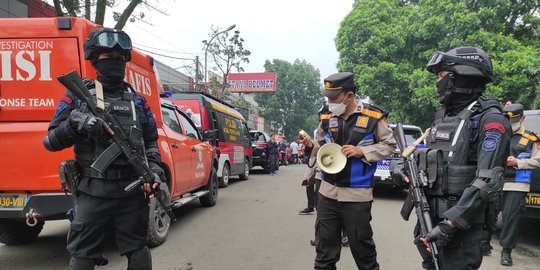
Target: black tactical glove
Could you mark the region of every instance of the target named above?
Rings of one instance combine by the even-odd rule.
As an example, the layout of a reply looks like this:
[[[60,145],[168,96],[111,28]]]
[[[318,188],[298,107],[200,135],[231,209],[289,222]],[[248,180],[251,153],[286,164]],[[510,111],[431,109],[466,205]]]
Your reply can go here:
[[[435,241],[438,247],[439,246],[446,246],[448,242],[452,239],[453,235],[458,231],[457,227],[449,224],[448,221],[444,220],[445,221],[442,221],[426,235],[427,242],[431,242]]]
[[[407,185],[407,184],[404,180],[405,176],[406,178],[405,171],[405,167],[403,159],[398,159],[394,160],[390,160],[390,174],[392,179],[394,183],[397,187],[403,187]]]
[[[70,114],[69,120],[72,127],[80,134],[86,133],[90,137],[97,137],[102,135],[104,130],[102,121],[93,115],[89,113],[85,113],[75,108]]]

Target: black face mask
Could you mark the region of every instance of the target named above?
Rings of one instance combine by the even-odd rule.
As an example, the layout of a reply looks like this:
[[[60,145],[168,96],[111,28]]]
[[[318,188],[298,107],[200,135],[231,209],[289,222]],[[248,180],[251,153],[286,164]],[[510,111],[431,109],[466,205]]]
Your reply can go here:
[[[93,64],[96,70],[97,76],[97,80],[103,84],[104,88],[110,90],[115,89],[121,86],[123,82],[125,75],[126,62],[121,58],[107,58],[105,59],[96,60]]]
[[[439,102],[444,105],[447,103],[448,103],[449,95],[449,93],[447,96],[446,92],[450,89],[448,89],[450,81],[450,74],[449,74],[440,80],[436,83],[437,90]]]

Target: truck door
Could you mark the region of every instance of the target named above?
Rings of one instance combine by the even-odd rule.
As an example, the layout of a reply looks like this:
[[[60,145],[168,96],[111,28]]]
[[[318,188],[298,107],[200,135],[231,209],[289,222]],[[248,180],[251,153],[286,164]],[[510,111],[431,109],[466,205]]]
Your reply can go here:
[[[191,188],[199,187],[205,185],[206,185],[211,167],[212,157],[212,150],[210,146],[207,142],[203,142],[200,136],[192,122],[186,118],[180,111],[176,111],[181,122],[183,127],[184,133],[187,137],[186,143],[190,147],[191,153],[191,171],[190,171],[193,180],[191,184]]]
[[[191,164],[192,160],[191,147],[188,142],[189,140],[183,133],[182,127],[174,110],[166,106],[162,106],[162,111],[164,127],[163,128],[167,136],[168,145],[171,150],[171,154],[174,165],[171,169],[174,183],[176,193],[182,193],[190,187],[192,181]]]

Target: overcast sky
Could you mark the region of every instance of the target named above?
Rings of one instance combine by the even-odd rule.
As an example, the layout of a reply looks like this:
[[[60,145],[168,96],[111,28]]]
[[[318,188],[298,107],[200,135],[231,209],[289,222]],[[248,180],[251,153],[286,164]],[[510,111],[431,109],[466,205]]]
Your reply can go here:
[[[269,1],[247,0],[229,0],[225,1],[215,0],[159,0],[159,7],[165,9],[169,16],[146,10],[140,7],[135,10],[136,14],[142,11],[146,13],[146,18],[152,25],[139,22],[127,24],[124,30],[128,32],[136,46],[161,54],[185,58],[194,58],[198,53],[200,62],[204,64],[204,54],[202,40],[209,39],[210,27],[214,25],[224,29],[236,23],[236,29],[244,39],[244,47],[251,51],[250,64],[242,64],[246,72],[262,72],[265,60],[280,59],[292,62],[296,59],[305,60],[321,71],[321,79],[337,71],[336,64],[338,57],[334,41],[340,22],[352,9],[353,0],[324,1],[320,0],[275,0]],[[155,58],[175,68],[189,63],[184,61],[162,57],[155,55]],[[111,16],[107,16],[105,26],[114,26]],[[186,72],[181,67],[179,71]]]

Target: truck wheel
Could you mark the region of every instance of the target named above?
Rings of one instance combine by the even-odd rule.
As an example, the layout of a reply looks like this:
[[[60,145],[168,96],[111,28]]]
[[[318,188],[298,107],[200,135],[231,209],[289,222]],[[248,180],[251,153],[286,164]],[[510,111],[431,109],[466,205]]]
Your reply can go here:
[[[230,175],[230,168],[228,164],[226,162],[223,167],[222,176],[219,181],[219,187],[224,188],[228,186],[229,185]]]
[[[206,195],[199,198],[201,205],[205,207],[209,207],[214,206],[217,202],[218,193],[219,187],[218,179],[215,167],[213,167],[210,175],[208,184],[207,189],[210,192]]]
[[[15,245],[26,244],[32,242],[36,239],[43,228],[45,222],[39,219],[35,226],[31,227],[27,226],[25,221],[12,220],[6,219],[0,219],[0,243],[7,245]]]
[[[161,245],[166,239],[170,226],[171,220],[164,209],[160,205],[155,198],[151,198],[149,204],[149,212],[148,229],[147,244],[151,247],[155,247]],[[160,185],[160,189],[163,191],[165,204],[170,204],[170,194],[169,189],[167,185],[163,183]]]
[[[244,173],[240,174],[239,177],[240,180],[248,180],[249,178],[250,168],[250,164],[249,160],[246,160],[244,165],[245,169],[244,168]]]

